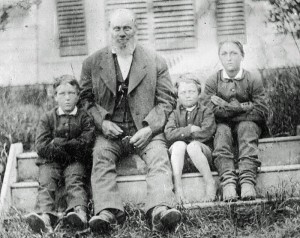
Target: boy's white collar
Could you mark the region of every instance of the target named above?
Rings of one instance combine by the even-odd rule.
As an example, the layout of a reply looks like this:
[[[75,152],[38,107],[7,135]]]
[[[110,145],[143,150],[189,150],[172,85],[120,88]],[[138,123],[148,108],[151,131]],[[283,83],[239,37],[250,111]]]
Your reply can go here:
[[[241,79],[242,78],[243,70],[241,67],[239,71],[237,74],[233,79],[237,79]],[[223,69],[222,72],[223,75],[222,75],[224,79],[232,79],[232,78],[229,77],[225,69]]]
[[[73,111],[68,114],[64,112],[61,108],[62,107],[58,107],[58,115],[76,115],[78,108],[77,110],[77,106],[75,106],[75,109],[74,107]]]
[[[193,107],[185,108],[187,112],[188,111],[190,112],[193,111],[196,106],[195,104]]]

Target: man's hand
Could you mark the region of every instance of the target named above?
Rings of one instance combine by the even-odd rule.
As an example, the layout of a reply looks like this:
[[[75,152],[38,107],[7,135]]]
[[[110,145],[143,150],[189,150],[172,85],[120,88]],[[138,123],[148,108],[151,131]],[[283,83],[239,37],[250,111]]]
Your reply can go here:
[[[148,126],[137,131],[132,137],[129,142],[134,145],[134,146],[138,148],[142,148],[147,145],[152,135],[152,131],[150,127]]]
[[[104,120],[102,124],[102,131],[104,135],[110,139],[114,139],[120,136],[123,132],[123,130],[116,124],[108,120]]]
[[[215,105],[223,107],[228,106],[228,103],[224,100],[221,98],[217,96],[213,95],[211,98],[211,100]]]
[[[192,134],[194,132],[201,131],[201,128],[198,126],[193,125],[192,124],[191,129]]]

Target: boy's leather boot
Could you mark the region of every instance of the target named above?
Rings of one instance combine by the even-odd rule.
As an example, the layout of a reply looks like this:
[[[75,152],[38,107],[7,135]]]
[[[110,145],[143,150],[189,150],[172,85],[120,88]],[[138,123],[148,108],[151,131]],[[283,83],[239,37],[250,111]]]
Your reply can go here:
[[[76,206],[73,211],[69,212],[66,216],[66,222],[71,226],[76,228],[83,229],[87,227],[87,218],[86,207],[82,206]]]

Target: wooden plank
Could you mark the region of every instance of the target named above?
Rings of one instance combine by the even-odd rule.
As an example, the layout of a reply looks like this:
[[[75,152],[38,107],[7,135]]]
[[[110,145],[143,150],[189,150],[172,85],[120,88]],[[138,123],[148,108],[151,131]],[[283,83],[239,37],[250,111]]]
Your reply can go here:
[[[17,181],[17,158],[16,160],[17,155],[23,152],[23,147],[21,143],[15,143],[10,146],[9,155],[7,161],[7,163],[5,172],[3,182],[1,189],[0,200],[0,215],[3,216],[3,213],[7,212],[10,207],[12,202],[11,189],[11,185]]]

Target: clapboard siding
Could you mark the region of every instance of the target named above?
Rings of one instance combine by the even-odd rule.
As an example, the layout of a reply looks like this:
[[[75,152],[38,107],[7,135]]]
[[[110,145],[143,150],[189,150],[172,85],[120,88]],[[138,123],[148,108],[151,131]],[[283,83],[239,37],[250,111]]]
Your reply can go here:
[[[61,57],[68,56],[84,55],[88,54],[88,51],[86,37],[86,27],[84,5],[84,0],[57,0],[57,9],[58,27],[59,33],[60,55]]]
[[[217,0],[216,8],[217,30],[218,41],[231,40],[238,40],[242,42],[242,43],[246,43],[246,28],[245,19],[244,0]]]

